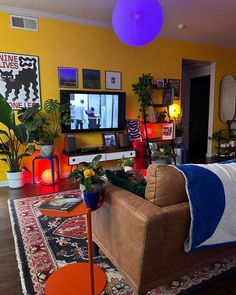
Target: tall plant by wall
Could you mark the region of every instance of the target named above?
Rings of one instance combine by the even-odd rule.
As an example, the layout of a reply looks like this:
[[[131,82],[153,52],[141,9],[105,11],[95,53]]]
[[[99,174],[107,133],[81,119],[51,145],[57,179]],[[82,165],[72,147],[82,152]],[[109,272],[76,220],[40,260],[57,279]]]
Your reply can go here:
[[[139,96],[138,102],[139,100],[140,105],[140,109],[139,110],[142,116],[144,122],[145,121],[146,121],[147,114],[147,110],[151,103],[152,96],[153,90],[153,84],[152,86],[153,77],[150,73],[146,74],[141,74],[143,75],[139,77],[139,82],[135,84],[132,84],[133,92]]]
[[[132,84],[132,88],[135,94],[139,96],[138,102],[139,100],[140,105],[140,109],[139,110],[141,114],[142,117],[145,130],[146,139],[148,154],[149,161],[151,164],[151,151],[150,151],[148,135],[147,130],[147,110],[150,105],[151,105],[152,99],[153,87],[152,80],[153,82],[153,77],[150,72],[146,74],[141,74],[143,75],[139,77],[139,79],[138,83],[134,84]]]

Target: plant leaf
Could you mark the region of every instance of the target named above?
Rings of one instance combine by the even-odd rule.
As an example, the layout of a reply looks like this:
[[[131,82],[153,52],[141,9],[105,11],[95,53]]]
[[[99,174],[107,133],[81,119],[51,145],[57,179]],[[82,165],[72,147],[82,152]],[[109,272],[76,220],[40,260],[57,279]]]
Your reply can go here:
[[[16,125],[12,127],[13,130],[17,139],[19,140],[21,144],[27,144],[29,140],[29,133],[27,127],[23,124],[18,124],[20,125]]]
[[[14,112],[11,107],[8,103],[6,99],[0,94],[0,122],[7,126],[10,130],[11,127],[15,125],[15,117]]]

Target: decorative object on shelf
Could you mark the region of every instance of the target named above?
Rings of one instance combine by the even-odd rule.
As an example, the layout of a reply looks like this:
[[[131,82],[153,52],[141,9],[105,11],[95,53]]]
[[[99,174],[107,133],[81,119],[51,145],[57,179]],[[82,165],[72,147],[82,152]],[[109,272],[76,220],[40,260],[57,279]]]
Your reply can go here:
[[[60,88],[64,87],[68,88],[70,87],[74,88],[78,87],[78,70],[77,68],[59,67],[58,68],[58,72],[59,86]]]
[[[228,120],[227,122],[229,130],[229,136],[232,138],[236,138],[236,120]]]
[[[82,167],[77,168],[71,172],[70,176],[69,174],[69,179],[72,179],[80,183],[81,190],[83,191],[86,205],[93,210],[97,209],[97,205],[99,198],[101,186],[102,186],[104,182],[101,178],[104,174],[102,167],[98,167],[98,164],[101,158],[101,155],[96,155],[93,159],[91,163],[85,162],[81,162],[79,165]],[[92,201],[89,199],[94,198]]]
[[[175,125],[172,123],[164,123],[162,126],[162,139],[165,140],[171,140],[175,138]]]
[[[0,93],[0,123],[4,124],[4,129],[0,129],[0,154],[6,157],[0,159],[8,165],[9,171],[7,171],[7,175],[9,183],[9,188],[15,188],[22,187],[25,183],[25,174],[24,170],[29,170],[25,167],[22,167],[22,159],[25,157],[30,156],[34,153],[35,149],[34,145],[30,145],[26,146],[29,142],[29,133],[26,124],[22,123],[17,125],[16,122],[15,114],[11,107],[4,97]],[[21,149],[24,147],[24,150]]]
[[[19,109],[23,107],[27,108],[33,104],[37,103],[41,105],[40,81],[39,66],[39,57],[37,56],[17,54],[8,53],[4,53],[0,53],[1,58],[0,81],[0,93],[5,94],[5,98],[13,109]],[[11,63],[12,67],[10,69],[9,66]]]
[[[122,88],[122,74],[121,72],[113,71],[105,71],[105,85],[106,89],[117,90],[121,90]]]
[[[170,88],[165,90],[164,89],[162,96],[162,104],[165,106],[171,105],[173,103],[174,95],[174,88]]]
[[[232,75],[226,75],[222,78],[220,86],[220,95],[219,112],[219,116],[221,120],[225,123],[229,120],[233,120],[233,119],[235,115],[235,106],[236,100],[235,102],[236,92],[236,80],[234,76]]]
[[[43,150],[41,155],[48,156],[53,155],[53,147],[54,139],[60,137],[61,124],[71,124],[71,118],[68,112],[69,104],[61,104],[56,100],[51,99],[47,99],[44,103],[44,113],[37,104],[27,109],[22,109],[18,111],[19,116],[19,120],[27,126],[30,135],[29,142],[33,142],[39,145]],[[46,146],[44,150],[43,146]]]
[[[123,155],[122,159],[120,159],[117,163],[117,165],[123,168],[125,172],[130,171],[128,170],[133,170],[133,166],[134,158],[124,157]]]
[[[179,99],[180,93],[180,79],[168,79],[168,86],[169,88],[173,88],[174,90],[174,95],[175,99]]]
[[[92,89],[100,89],[100,70],[88,69],[84,69],[82,70],[83,76],[83,88]]]
[[[64,145],[65,151],[70,152],[76,152],[77,149],[76,144],[76,137],[72,134],[67,134],[65,138],[64,139]]]
[[[141,140],[141,133],[139,120],[128,120],[126,121],[127,127],[127,128],[129,136],[129,140],[132,141],[137,140]]]
[[[163,20],[163,15],[161,6],[157,0],[133,0],[135,1],[118,0],[118,1],[113,11],[112,20],[113,28],[115,33],[120,40],[129,46],[143,46],[148,44],[156,38],[160,31],[162,26]]]
[[[116,134],[113,132],[103,132],[102,135],[103,142],[104,148],[108,149],[112,148],[116,148],[117,146]]]
[[[130,147],[130,143],[129,134],[127,133],[122,133],[120,134],[119,135],[119,146],[122,148],[126,148]]]

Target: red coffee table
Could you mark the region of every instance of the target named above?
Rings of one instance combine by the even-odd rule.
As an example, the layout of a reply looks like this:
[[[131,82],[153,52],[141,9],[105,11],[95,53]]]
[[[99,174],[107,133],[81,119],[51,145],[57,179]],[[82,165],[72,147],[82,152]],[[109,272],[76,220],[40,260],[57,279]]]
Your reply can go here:
[[[44,214],[53,217],[71,217],[83,215],[85,214],[87,218],[87,227],[88,247],[88,251],[89,263],[76,263],[70,264],[59,269],[52,273],[48,279],[45,286],[45,291],[46,295],[97,295],[101,293],[105,287],[106,283],[106,276],[103,270],[98,266],[93,264],[92,241],[92,232],[91,213],[91,209],[87,208],[84,202],[82,202],[70,211],[68,212],[64,212],[48,210],[40,210],[42,214]],[[101,205],[101,202],[98,207],[98,209]]]

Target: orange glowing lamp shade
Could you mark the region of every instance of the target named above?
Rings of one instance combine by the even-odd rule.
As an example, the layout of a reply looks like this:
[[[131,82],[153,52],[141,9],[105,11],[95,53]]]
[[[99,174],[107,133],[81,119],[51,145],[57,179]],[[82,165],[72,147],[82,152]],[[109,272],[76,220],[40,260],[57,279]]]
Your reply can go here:
[[[178,118],[179,115],[180,117],[181,112],[181,108],[179,104],[175,103],[169,106],[169,114],[171,118]]]
[[[44,185],[52,185],[52,169],[47,169],[45,170],[44,170],[41,176],[41,183]],[[54,171],[54,183],[57,183],[58,179],[56,171]]]

